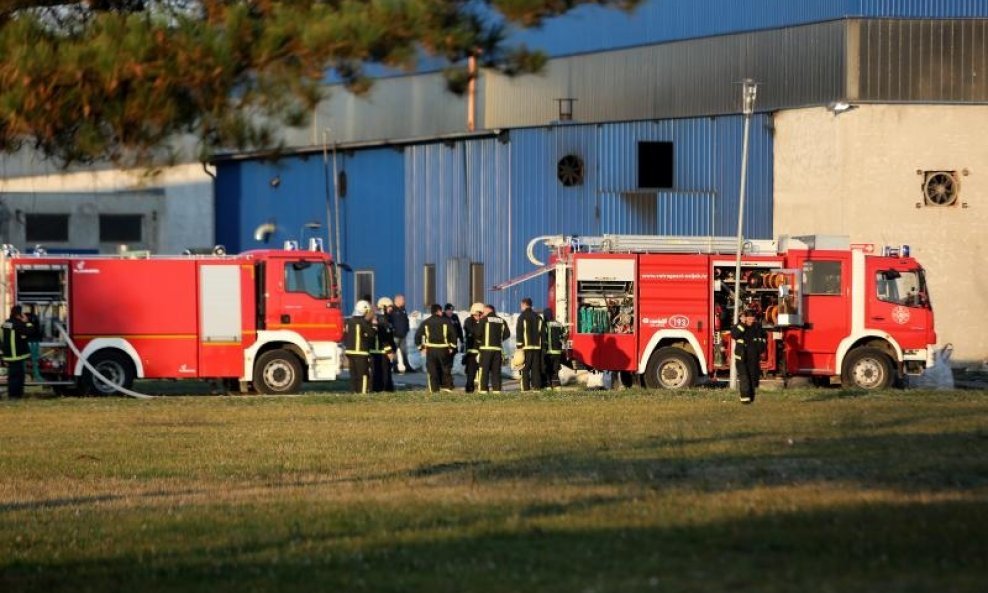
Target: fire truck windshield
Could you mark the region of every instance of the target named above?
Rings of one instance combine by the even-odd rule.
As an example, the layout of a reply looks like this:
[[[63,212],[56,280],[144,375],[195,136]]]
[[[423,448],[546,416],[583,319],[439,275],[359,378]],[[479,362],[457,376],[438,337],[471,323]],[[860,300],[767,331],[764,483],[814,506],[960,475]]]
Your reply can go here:
[[[876,275],[876,293],[879,300],[908,307],[929,307],[929,299],[925,283],[925,276],[922,269],[905,271],[901,270],[887,270],[879,271]]]

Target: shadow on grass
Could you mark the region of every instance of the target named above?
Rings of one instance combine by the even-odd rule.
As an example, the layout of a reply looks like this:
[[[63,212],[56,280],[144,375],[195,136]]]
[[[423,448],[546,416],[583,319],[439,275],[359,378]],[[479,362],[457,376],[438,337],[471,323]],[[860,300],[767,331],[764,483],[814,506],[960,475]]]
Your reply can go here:
[[[833,481],[856,484],[863,488],[889,488],[905,491],[960,491],[988,487],[988,430],[982,431],[928,434],[899,434],[819,439],[805,438],[792,442],[778,435],[746,432],[715,438],[684,439],[654,438],[636,446],[592,452],[553,454],[501,461],[477,460],[449,462],[420,466],[397,477],[459,482],[469,481],[481,483],[502,480],[530,480],[571,484],[638,484],[651,489],[682,488],[709,491],[726,491],[757,486],[795,485]],[[689,446],[714,442],[732,443],[746,440],[745,447],[760,449],[762,453],[689,455]]]
[[[0,573],[0,588],[5,591],[141,591],[147,593],[162,591],[432,591],[698,591],[982,591],[988,548],[982,527],[988,523],[988,506],[964,501],[921,504],[869,504],[695,523],[683,521],[663,526],[562,527],[530,519],[461,531],[411,530],[388,536],[396,518],[380,514],[363,528],[368,539],[341,537],[331,527],[266,525],[269,514],[248,515],[243,533],[228,534],[220,543],[209,545],[192,539],[180,548],[141,553],[128,551],[86,561],[6,562]],[[563,514],[580,512],[580,508],[563,507]]]

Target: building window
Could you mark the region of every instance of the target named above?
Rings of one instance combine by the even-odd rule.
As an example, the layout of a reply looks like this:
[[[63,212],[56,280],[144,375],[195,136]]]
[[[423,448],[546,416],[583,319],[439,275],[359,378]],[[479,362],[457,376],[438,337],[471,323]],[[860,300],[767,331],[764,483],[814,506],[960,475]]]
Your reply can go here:
[[[809,295],[840,295],[842,284],[842,266],[840,261],[814,261],[803,263],[803,278],[804,294]]]
[[[101,243],[139,243],[143,241],[142,232],[143,216],[138,214],[100,214],[99,219],[99,239]]]
[[[69,214],[25,214],[25,241],[29,243],[38,242],[67,242],[69,238]]]
[[[672,142],[649,142],[638,142],[638,187],[646,189],[670,189],[674,187],[674,146]]]
[[[374,284],[374,272],[369,270],[354,271],[354,281],[355,301],[364,300],[368,300],[373,306]]]
[[[329,290],[327,280],[326,266],[320,262],[303,261],[285,262],[284,273],[285,291],[291,293],[304,293],[318,299],[329,299]]]
[[[471,303],[485,303],[485,291],[484,264],[479,262],[472,262],[470,269],[470,297]]]
[[[427,308],[436,302],[436,269],[435,264],[425,264],[423,270],[423,307]]]

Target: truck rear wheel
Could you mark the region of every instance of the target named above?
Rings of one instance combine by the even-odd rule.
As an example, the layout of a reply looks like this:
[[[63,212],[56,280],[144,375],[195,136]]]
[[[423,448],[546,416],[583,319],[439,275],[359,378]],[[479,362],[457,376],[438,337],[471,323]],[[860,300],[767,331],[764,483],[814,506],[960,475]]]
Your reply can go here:
[[[88,363],[102,375],[116,385],[129,389],[133,386],[136,374],[133,363],[128,356],[121,352],[112,350],[102,350],[96,352],[88,357]],[[88,369],[84,368],[80,385],[82,393],[86,395],[106,396],[118,393],[117,387],[108,384],[99,379]]]
[[[263,394],[288,394],[297,392],[302,382],[302,367],[297,357],[292,352],[282,349],[268,351],[260,355],[255,364],[253,379],[254,389]]]
[[[869,390],[879,390],[888,388],[895,379],[895,374],[893,362],[886,353],[879,349],[868,347],[862,347],[851,351],[845,359],[841,379],[842,387]]]
[[[666,347],[654,352],[648,361],[644,378],[646,386],[651,389],[668,389],[673,390],[689,388],[695,384],[698,373],[696,362],[693,356],[680,348]]]

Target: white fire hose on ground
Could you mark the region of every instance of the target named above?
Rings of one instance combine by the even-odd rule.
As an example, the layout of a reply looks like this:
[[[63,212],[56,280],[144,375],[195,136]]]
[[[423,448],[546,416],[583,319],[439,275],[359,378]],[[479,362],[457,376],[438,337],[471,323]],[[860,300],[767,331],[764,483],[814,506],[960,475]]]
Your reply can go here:
[[[90,371],[96,378],[105,384],[113,388],[120,393],[138,399],[152,399],[157,396],[140,393],[126,388],[110,380],[89,363],[87,358],[83,356],[62,325],[54,321],[53,324],[70,349],[78,358],[86,369]]]

